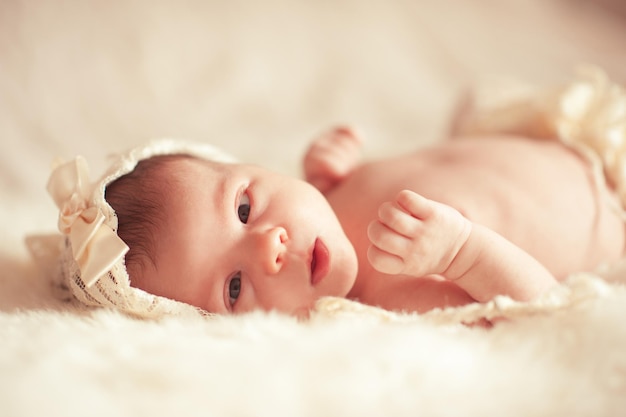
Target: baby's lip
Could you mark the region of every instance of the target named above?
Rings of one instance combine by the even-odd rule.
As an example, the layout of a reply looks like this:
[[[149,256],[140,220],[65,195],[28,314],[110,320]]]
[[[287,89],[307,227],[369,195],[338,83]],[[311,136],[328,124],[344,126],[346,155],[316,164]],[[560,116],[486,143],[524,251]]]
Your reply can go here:
[[[317,238],[312,246],[310,259],[311,285],[315,286],[328,274],[330,262],[330,254],[326,246],[321,239]]]

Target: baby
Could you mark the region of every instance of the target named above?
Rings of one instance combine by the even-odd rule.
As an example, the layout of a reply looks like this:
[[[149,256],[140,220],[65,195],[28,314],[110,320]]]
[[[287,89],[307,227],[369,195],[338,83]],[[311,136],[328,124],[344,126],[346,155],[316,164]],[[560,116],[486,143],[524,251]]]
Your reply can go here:
[[[141,160],[134,169],[106,186],[105,198],[117,215],[117,235],[130,248],[124,262],[132,286],[150,294],[188,304],[210,313],[242,313],[257,309],[275,310],[304,317],[322,296],[346,297],[389,310],[423,312],[436,308],[488,301],[498,294],[529,301],[574,272],[593,269],[601,263],[615,261],[623,255],[626,241],[623,220],[613,206],[618,200],[615,182],[594,177],[594,164],[582,153],[558,140],[541,140],[510,129],[513,133],[482,132],[475,125],[470,139],[451,140],[405,155],[358,164],[362,139],[351,127],[332,128],[315,139],[304,156],[305,182],[255,166],[231,162],[220,162],[176,151],[164,152]],[[525,120],[524,126],[538,126]]]

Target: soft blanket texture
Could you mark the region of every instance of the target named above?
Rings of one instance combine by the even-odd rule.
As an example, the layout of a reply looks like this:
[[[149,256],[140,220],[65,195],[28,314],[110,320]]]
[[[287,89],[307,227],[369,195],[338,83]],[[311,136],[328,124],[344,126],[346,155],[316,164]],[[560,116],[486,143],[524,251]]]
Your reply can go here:
[[[104,155],[142,143],[151,137],[174,136],[210,141],[243,159],[299,175],[299,159],[311,136],[331,124],[343,121],[359,127],[367,137],[366,157],[389,155],[435,142],[444,136],[461,90],[497,73],[539,83],[563,82],[579,62],[601,65],[617,82],[626,82],[626,20],[622,3],[548,0],[458,1],[451,0],[310,2],[281,0],[156,2],[139,0],[132,2],[60,1],[11,1],[0,3],[0,136],[4,150],[0,156],[0,414],[8,416],[266,415],[281,416],[382,415],[433,416],[624,415],[626,408],[626,268],[622,265],[601,271],[606,281],[593,274],[579,274],[541,299],[524,305],[500,298],[489,304],[417,316],[393,314],[335,299],[321,300],[319,310],[307,323],[279,315],[260,313],[209,320],[174,317],[159,321],[139,321],[112,311],[80,309],[64,301],[30,257],[23,243],[26,234],[55,231],[56,209],[44,190],[52,159],[83,154],[97,170],[104,168]],[[493,314],[511,317],[489,330],[457,324],[461,318]]]

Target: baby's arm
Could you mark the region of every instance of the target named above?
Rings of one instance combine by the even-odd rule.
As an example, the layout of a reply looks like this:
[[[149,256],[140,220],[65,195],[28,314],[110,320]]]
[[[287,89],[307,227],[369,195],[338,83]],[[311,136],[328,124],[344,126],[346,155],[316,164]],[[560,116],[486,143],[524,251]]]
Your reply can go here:
[[[399,193],[395,201],[384,203],[379,210],[379,219],[370,224],[368,235],[372,243],[367,255],[372,266],[381,272],[395,275],[404,274],[419,277],[436,274],[454,282],[477,301],[487,301],[498,295],[507,295],[519,300],[530,300],[557,282],[554,277],[533,257],[495,232],[485,227],[471,222],[451,207],[425,198],[413,192],[405,190]]]
[[[359,160],[362,141],[360,137],[353,129],[346,127],[338,127],[322,134],[313,141],[306,153],[303,160],[305,179],[317,188],[324,194],[331,189],[352,172],[357,165]]]

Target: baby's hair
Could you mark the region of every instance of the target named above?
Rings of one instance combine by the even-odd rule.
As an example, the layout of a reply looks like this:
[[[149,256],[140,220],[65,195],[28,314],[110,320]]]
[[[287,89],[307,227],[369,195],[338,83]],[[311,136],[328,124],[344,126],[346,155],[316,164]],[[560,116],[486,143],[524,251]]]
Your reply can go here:
[[[105,198],[114,210],[118,219],[118,236],[128,245],[129,250],[125,257],[125,263],[132,282],[134,274],[139,274],[150,264],[156,268],[156,262],[155,255],[159,228],[166,221],[163,194],[170,192],[171,184],[166,174],[165,166],[174,161],[184,158],[194,158],[188,155],[177,154],[155,156],[139,162],[133,171],[119,178],[107,186],[105,192]]]

